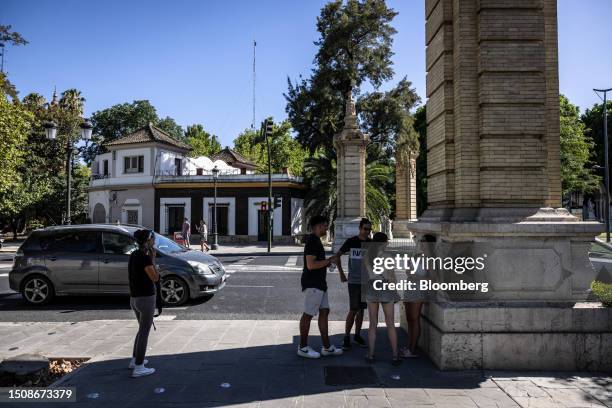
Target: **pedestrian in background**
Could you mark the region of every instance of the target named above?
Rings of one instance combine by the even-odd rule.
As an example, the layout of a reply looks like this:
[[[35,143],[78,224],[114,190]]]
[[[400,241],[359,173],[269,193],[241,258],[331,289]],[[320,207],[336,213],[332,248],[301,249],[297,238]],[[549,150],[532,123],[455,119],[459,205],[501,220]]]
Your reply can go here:
[[[191,227],[187,217],[185,217],[182,225],[182,229],[181,230],[184,241],[187,248],[190,248],[190,243]]]
[[[156,370],[145,366],[148,362],[145,357],[150,329],[153,323],[156,304],[156,289],[155,284],[161,278],[155,267],[155,261],[156,253],[154,248],[155,236],[152,230],[141,229],[133,234],[139,248],[130,255],[128,267],[130,298],[130,304],[136,316],[139,325],[138,332],[134,341],[133,352],[129,367],[132,371],[132,377],[141,377],[153,374]]]
[[[207,242],[208,230],[207,226],[204,220],[202,219],[201,219],[197,227],[196,227],[198,232],[200,235],[200,241],[201,251],[204,252],[204,247],[208,253],[209,249],[210,249]]]

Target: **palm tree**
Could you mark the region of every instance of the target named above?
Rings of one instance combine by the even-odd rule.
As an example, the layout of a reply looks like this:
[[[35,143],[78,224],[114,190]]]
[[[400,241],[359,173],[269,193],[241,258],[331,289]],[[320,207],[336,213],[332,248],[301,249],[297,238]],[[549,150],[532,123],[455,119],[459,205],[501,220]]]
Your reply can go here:
[[[310,189],[305,198],[305,214],[307,218],[320,214],[329,218],[332,223],[336,219],[337,197],[337,179],[336,158],[333,152],[319,151],[304,163],[304,178]],[[392,169],[388,166],[377,161],[372,161],[366,165],[366,215],[373,223],[380,223],[383,216],[388,216],[391,208],[389,198],[385,190],[386,185],[392,181]]]
[[[64,91],[59,101],[59,105],[60,109],[64,110],[76,115],[81,116],[83,115],[84,106],[85,98],[82,96],[80,91],[76,89],[69,89]]]

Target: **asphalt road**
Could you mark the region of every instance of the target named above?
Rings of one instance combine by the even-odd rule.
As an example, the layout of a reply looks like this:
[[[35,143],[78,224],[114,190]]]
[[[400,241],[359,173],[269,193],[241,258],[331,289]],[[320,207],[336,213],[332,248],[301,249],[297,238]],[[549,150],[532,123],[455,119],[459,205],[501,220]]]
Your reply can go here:
[[[238,256],[221,258],[228,272],[228,282],[224,289],[210,299],[191,301],[182,307],[166,308],[161,319],[198,320],[202,319],[221,320],[229,319],[244,320],[298,320],[302,311],[302,301],[300,283],[300,276],[303,263],[302,256],[292,255],[277,256]],[[79,321],[109,319],[132,319],[133,314],[129,307],[129,298],[125,296],[84,296],[58,297],[51,304],[44,306],[31,306],[25,303],[19,294],[11,291],[8,285],[8,273],[13,262],[0,260],[0,321],[10,322],[33,321]],[[337,272],[328,274],[329,295],[331,311],[330,320],[344,320],[348,307],[348,295],[345,284],[340,283]],[[612,253],[593,253],[591,260],[600,276],[612,277]],[[346,263],[346,257],[342,260]]]
[[[211,299],[191,301],[182,307],[164,309],[162,319],[178,319],[197,320],[201,319],[274,320],[299,319],[302,311],[300,276],[303,263],[302,256],[281,256],[223,257],[222,260],[229,274],[227,285]],[[0,262],[0,321],[78,321],[108,319],[132,319],[134,314],[129,307],[129,298],[118,296],[101,296],[97,297],[85,296],[58,297],[47,306],[31,306],[25,303],[20,294],[10,291],[7,274],[10,269],[10,262]],[[345,285],[339,282],[338,273],[329,273],[328,278],[331,313],[330,320],[344,320],[348,307],[348,295]]]

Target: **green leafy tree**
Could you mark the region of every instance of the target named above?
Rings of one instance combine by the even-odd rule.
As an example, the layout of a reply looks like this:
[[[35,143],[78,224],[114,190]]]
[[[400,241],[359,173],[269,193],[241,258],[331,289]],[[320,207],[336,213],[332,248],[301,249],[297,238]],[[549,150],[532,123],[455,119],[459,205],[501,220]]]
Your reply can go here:
[[[191,157],[206,156],[210,157],[210,156],[220,151],[222,147],[216,135],[212,135],[204,130],[203,125],[199,124],[195,124],[187,127],[185,134],[187,142],[193,149],[190,153]]]
[[[157,127],[158,127],[166,132],[174,138],[181,141],[185,141],[185,133],[182,127],[178,124],[177,124],[175,120],[170,117],[165,117],[167,118],[159,119],[156,123]]]
[[[17,101],[9,102],[6,94],[0,92],[0,218],[5,222],[9,222],[13,227],[14,239],[17,232],[16,226],[19,215],[34,201],[38,198],[39,191],[33,188],[27,175],[21,172],[26,157],[28,133],[34,116]]]
[[[587,137],[593,142],[592,155],[591,159],[593,163],[601,166],[605,166],[604,147],[603,116],[603,103],[593,105],[590,109],[587,109],[581,116],[581,120],[584,124],[585,127],[584,132],[586,137]],[[612,135],[612,101],[608,100],[607,105],[608,136]],[[609,157],[612,158],[612,146],[609,146]],[[610,166],[609,173],[612,181],[612,166]]]
[[[570,103],[567,97],[560,95],[560,148],[562,188],[563,194],[579,191],[585,193],[590,193],[595,191],[598,187],[600,178],[593,173],[592,166],[590,162],[591,151],[594,146],[592,139],[585,135],[585,128],[584,124],[580,119],[578,107]]]
[[[21,45],[26,45],[29,43],[19,33],[12,31],[12,25],[0,25],[0,47],[5,47],[8,45],[20,46]],[[0,72],[0,91],[2,92],[13,100],[18,100],[18,93],[15,87],[8,79],[5,72]]]
[[[127,103],[117,104],[110,107],[93,113],[91,120],[94,127],[93,131],[94,139],[89,147],[84,153],[84,159],[87,163],[91,163],[97,154],[103,153],[102,144],[133,132],[145,126],[149,123],[153,123],[163,130],[167,132],[172,136],[179,140],[185,141],[183,129],[170,117],[160,119],[154,106],[147,100],[136,100],[131,103]]]
[[[418,148],[418,136],[414,129],[414,119],[411,111],[420,100],[410,82],[404,77],[396,87],[386,92],[374,92],[364,95],[358,102],[356,107],[361,113],[361,124],[364,132],[369,134],[371,143],[368,147],[368,156],[373,159],[388,159],[394,155],[401,160],[407,158],[409,152],[416,152]]]
[[[272,134],[270,138],[271,160],[272,169],[273,173],[280,173],[286,167],[292,175],[302,175],[304,162],[308,156],[308,152],[291,136],[291,127],[288,121],[278,123],[274,123]],[[268,162],[266,142],[261,136],[259,131],[247,129],[238,136],[234,141],[234,147],[236,151],[249,159],[258,165],[260,172],[267,173],[268,169]]]
[[[320,37],[315,43],[318,47],[312,74],[309,79],[301,79],[294,83],[288,79],[287,104],[286,110],[293,129],[297,132],[297,140],[312,152],[320,148],[332,149],[332,137],[342,129],[345,96],[353,84],[353,90],[357,95],[362,84],[366,81],[376,88],[393,76],[391,56],[392,37],[396,30],[389,24],[397,13],[385,5],[385,0],[349,0],[345,3],[340,0],[335,0],[324,6],[317,20],[317,28]]]

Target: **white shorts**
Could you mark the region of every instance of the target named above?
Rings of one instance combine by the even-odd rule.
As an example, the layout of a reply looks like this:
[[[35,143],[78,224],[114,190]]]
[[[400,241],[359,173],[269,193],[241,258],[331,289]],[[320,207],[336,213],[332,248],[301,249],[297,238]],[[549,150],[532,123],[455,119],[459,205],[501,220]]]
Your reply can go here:
[[[313,316],[317,315],[320,309],[329,309],[329,304],[327,291],[323,291],[319,289],[313,288],[308,288],[303,291],[304,299],[304,313],[308,315]]]

